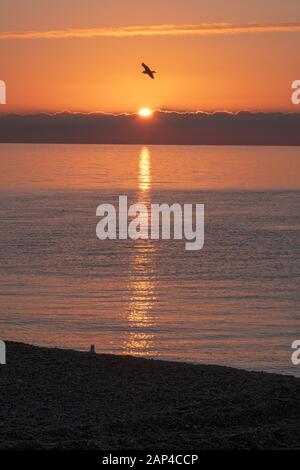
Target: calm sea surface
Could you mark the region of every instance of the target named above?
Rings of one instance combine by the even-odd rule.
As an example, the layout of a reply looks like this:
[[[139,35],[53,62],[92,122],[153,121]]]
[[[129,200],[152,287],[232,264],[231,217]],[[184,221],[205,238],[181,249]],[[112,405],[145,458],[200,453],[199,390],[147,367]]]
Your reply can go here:
[[[300,367],[291,364],[291,343],[300,337],[300,148],[245,147],[58,145],[0,145],[0,287],[0,338],[45,345],[84,349],[95,343],[97,352],[130,354],[159,358],[220,364],[300,375]],[[95,235],[97,205],[106,202],[117,204],[119,195],[128,195],[129,203],[205,203],[205,244],[201,251],[185,252],[183,241],[99,241]]]

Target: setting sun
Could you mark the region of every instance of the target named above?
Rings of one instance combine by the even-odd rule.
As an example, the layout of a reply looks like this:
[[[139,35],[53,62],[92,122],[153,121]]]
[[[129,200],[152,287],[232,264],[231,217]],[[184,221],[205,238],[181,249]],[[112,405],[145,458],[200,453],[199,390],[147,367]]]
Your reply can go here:
[[[138,112],[139,116],[144,117],[150,117],[153,113],[154,112],[150,109],[145,107],[143,108],[141,108]]]

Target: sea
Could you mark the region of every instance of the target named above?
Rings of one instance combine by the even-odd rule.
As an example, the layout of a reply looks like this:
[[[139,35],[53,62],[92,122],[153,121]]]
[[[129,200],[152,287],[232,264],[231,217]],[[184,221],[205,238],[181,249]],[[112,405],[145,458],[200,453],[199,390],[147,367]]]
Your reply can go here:
[[[98,353],[123,354],[159,359],[223,365],[240,368],[300,376],[300,366],[292,363],[293,342],[300,339],[300,147],[219,146],[0,144],[0,339],[24,342],[37,345],[88,350],[93,343]],[[127,195],[129,203],[158,204],[205,204],[204,247],[200,250],[186,251],[184,240],[99,240],[96,235],[96,207],[105,203],[117,206],[119,195]]]

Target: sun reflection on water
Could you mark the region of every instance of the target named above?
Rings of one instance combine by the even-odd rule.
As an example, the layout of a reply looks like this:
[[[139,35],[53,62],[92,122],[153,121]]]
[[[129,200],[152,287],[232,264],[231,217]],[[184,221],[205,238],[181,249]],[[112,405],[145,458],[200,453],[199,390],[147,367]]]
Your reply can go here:
[[[151,162],[149,149],[147,147],[143,147],[140,153],[139,164],[139,186],[140,192],[142,192],[149,191],[151,187]],[[140,203],[144,203],[144,201],[137,201]]]
[[[125,346],[126,353],[134,355],[151,355],[153,347],[155,320],[152,314],[153,307],[156,300],[156,288],[157,280],[155,262],[155,245],[149,240],[136,240],[134,253],[132,261],[132,273],[129,286],[130,292],[130,297],[127,316],[129,325],[129,334]],[[139,157],[139,166],[137,203],[143,204],[150,208],[151,200],[151,155],[148,147],[143,147],[140,152]]]

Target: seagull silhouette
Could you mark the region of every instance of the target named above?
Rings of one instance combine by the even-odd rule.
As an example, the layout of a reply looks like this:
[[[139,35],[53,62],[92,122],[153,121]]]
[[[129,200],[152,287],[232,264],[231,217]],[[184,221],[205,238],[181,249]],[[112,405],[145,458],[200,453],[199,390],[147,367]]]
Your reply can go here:
[[[150,78],[154,79],[154,74],[156,73],[155,71],[150,69],[145,63],[143,63],[141,64],[144,69],[142,73],[147,74]]]

